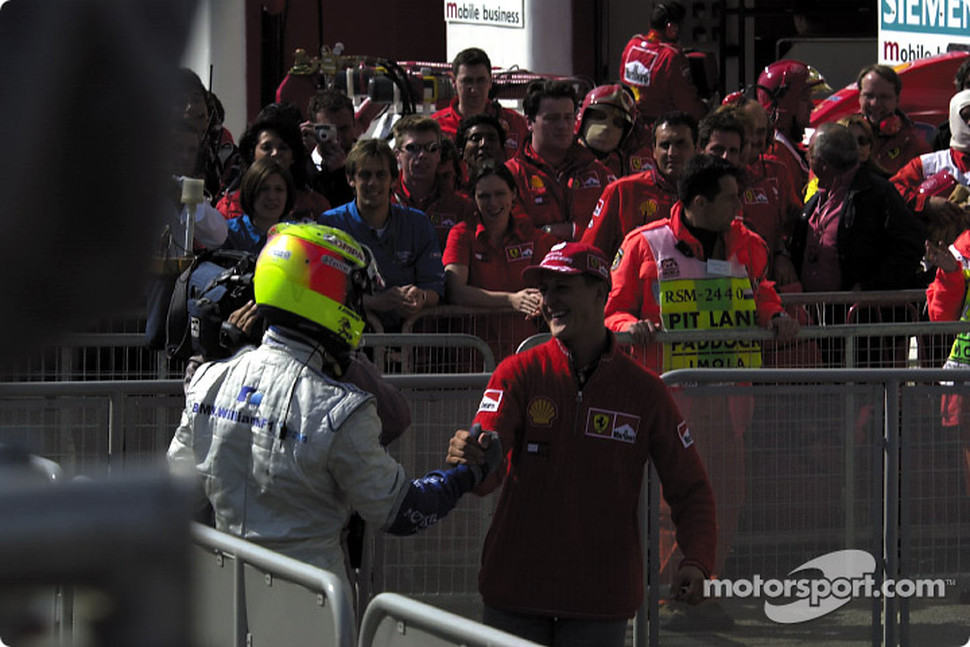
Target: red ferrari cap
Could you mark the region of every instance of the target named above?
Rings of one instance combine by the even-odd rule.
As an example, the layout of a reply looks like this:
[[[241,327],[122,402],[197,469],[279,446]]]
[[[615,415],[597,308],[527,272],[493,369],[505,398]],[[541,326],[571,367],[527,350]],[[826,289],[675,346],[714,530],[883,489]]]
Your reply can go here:
[[[610,265],[606,260],[602,252],[595,246],[577,242],[564,242],[556,245],[548,252],[539,265],[530,266],[524,269],[522,273],[523,280],[532,285],[537,285],[541,271],[553,272],[569,275],[585,273],[610,283]]]

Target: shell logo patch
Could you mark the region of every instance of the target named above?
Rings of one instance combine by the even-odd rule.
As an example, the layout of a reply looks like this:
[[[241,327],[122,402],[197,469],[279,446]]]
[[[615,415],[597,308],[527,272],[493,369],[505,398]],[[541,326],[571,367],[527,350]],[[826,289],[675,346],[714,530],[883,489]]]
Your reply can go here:
[[[486,389],[483,394],[483,397],[478,408],[478,412],[494,412],[498,410],[503,396],[503,391],[498,389]]]
[[[648,200],[639,204],[639,212],[644,221],[652,220],[658,210],[658,203],[654,200]]]
[[[527,412],[531,424],[535,426],[550,426],[557,416],[557,409],[553,401],[549,397],[540,396],[532,400],[528,405]]]
[[[529,180],[529,186],[531,190],[536,191],[542,190],[546,187],[541,177],[536,175],[532,175]]]
[[[631,444],[635,443],[637,438],[640,420],[638,416],[620,412],[594,408],[590,408],[588,414],[585,435],[600,438],[608,439]]]

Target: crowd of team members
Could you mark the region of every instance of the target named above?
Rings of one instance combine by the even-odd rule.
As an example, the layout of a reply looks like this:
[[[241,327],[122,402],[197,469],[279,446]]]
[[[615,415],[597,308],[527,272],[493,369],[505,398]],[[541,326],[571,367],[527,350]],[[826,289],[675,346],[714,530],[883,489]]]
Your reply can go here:
[[[189,71],[177,131],[194,130],[201,143],[193,160],[191,149],[176,166],[176,175],[201,175],[223,226],[210,208],[198,211],[196,245],[260,251],[270,227],[279,221],[314,221],[343,228],[372,249],[387,283],[386,291],[369,299],[367,309],[386,331],[399,330],[404,321],[439,303],[512,309],[522,313],[515,337],[536,332],[537,296],[521,282],[520,269],[560,241],[582,241],[600,248],[623,278],[625,249],[638,245],[636,231],[672,217],[687,164],[695,155],[719,156],[738,168],[738,219],[765,244],[765,276],[780,291],[882,290],[926,286],[932,276],[920,270],[925,243],[949,245],[960,231],[965,212],[943,194],[923,191],[925,181],[945,171],[960,184],[967,164],[962,143],[967,127],[958,112],[946,125],[953,145],[927,158],[929,147],[899,107],[900,79],[888,66],[871,65],[859,72],[860,113],[841,122],[851,136],[831,132],[805,151],[799,146],[809,121],[813,94],[829,88],[813,68],[797,61],[778,61],[764,69],[754,92],[730,94],[720,106],[705,106],[691,91],[689,69],[676,43],[678,16],[667,7],[646,36],[635,35],[623,54],[622,82],[595,87],[580,101],[570,83],[553,79],[530,84],[522,103],[524,116],[490,98],[492,66],[484,50],[464,49],[452,63],[456,95],[449,106],[429,116],[406,115],[393,126],[393,149],[383,141],[359,139],[366,125],[358,121],[352,101],[335,90],[319,90],[303,111],[289,104],[269,104],[234,144],[220,124],[218,102]],[[639,331],[648,320],[660,326],[661,320],[641,303],[613,304],[613,294],[607,312],[623,308],[630,315],[607,320],[614,329]],[[676,102],[660,111],[651,97],[672,74],[679,89],[662,91]],[[873,207],[872,190],[885,201],[882,219]],[[965,64],[956,81],[961,90],[967,73]],[[664,62],[649,69],[646,60]]]

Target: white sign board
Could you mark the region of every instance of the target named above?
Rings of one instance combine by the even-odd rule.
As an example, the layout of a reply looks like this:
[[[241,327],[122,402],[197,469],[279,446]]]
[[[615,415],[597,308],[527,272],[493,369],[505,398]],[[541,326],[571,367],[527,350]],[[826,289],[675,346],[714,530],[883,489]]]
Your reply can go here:
[[[895,65],[970,46],[970,0],[879,0],[879,40],[878,62],[890,65]]]
[[[479,0],[475,2],[444,0],[445,22],[521,29],[525,28],[524,0]]]

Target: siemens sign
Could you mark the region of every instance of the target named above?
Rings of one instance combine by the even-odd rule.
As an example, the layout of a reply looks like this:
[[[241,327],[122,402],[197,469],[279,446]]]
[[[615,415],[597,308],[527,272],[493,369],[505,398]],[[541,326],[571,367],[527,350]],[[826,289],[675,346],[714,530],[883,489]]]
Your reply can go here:
[[[880,0],[879,45],[879,62],[892,65],[904,63],[953,50],[970,48],[970,0]]]
[[[444,4],[445,23],[461,23],[488,26],[512,28],[524,28],[524,21],[523,0],[514,1],[500,0],[479,0],[479,2],[458,2],[446,0]]]
[[[952,34],[966,38],[970,19],[970,0],[881,0],[881,28],[899,31],[938,34]]]

